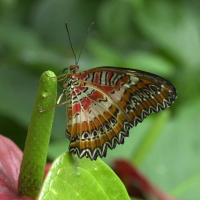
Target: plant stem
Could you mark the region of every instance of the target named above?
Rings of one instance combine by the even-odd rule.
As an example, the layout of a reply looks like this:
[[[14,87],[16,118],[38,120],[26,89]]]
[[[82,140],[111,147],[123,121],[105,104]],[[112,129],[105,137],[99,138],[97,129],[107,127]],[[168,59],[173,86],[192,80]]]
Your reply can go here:
[[[28,130],[22,162],[19,176],[18,185],[18,190],[19,194],[22,194],[34,198],[38,195],[43,182],[43,179],[45,168],[48,148],[52,126],[53,119],[55,110],[55,108],[49,110],[41,113],[40,111],[47,109],[51,107],[56,104],[57,88],[57,79],[48,76],[55,76],[54,72],[48,71],[45,73],[43,73],[40,79],[38,90],[32,115]]]
[[[197,174],[193,175],[193,176],[188,178],[188,179],[176,186],[170,193],[172,195],[174,195],[172,196],[179,198],[177,197],[181,198],[181,196],[185,196],[183,195],[190,191],[196,187],[197,188],[199,184],[200,177],[200,173]]]
[[[152,123],[151,127],[148,132],[141,141],[132,159],[132,161],[135,165],[140,166],[144,161],[146,157],[150,151],[152,147],[155,143],[161,133],[161,131],[164,127],[169,118],[170,114],[167,110],[165,112],[159,113],[159,117],[157,114],[157,117],[153,123]]]

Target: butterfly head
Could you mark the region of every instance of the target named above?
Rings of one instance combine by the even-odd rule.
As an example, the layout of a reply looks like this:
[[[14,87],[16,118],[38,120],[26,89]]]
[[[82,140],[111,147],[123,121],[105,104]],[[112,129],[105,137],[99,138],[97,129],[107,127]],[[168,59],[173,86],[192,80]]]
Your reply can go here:
[[[79,65],[75,64],[71,65],[70,67],[63,69],[63,74],[66,70],[67,71],[71,74],[78,74],[79,72]]]
[[[69,72],[73,74],[78,74],[79,72],[79,65],[78,64],[74,64],[69,67]]]

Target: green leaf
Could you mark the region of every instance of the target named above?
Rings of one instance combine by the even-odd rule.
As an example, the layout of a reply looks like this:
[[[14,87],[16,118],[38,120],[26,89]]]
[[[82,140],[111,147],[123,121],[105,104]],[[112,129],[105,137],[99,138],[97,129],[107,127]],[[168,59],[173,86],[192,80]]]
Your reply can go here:
[[[149,153],[140,169],[147,174],[150,180],[151,180],[158,185],[164,190],[169,192],[174,195],[178,199],[186,200],[189,199],[198,199],[199,195],[200,181],[200,169],[199,171],[200,161],[199,157],[200,153],[200,114],[199,116],[200,110],[200,98],[197,98],[192,101],[187,101],[184,105],[180,105],[176,111],[176,115],[172,116],[166,125],[159,137],[157,141]],[[176,105],[176,101],[175,103],[172,107]]]
[[[133,15],[133,19],[137,24],[142,34],[146,35],[150,40],[166,53],[182,64],[184,66],[192,65],[192,67],[196,67],[200,61],[198,54],[200,50],[199,23],[199,17],[196,12],[193,12],[189,7],[182,4],[177,3],[168,1],[149,1],[144,4],[140,9],[136,9],[136,4],[132,1],[128,1],[133,5],[133,9],[136,15]]]
[[[130,68],[137,69],[153,73],[158,74],[156,75],[162,76],[166,78],[174,75],[175,73],[175,68],[173,64],[167,59],[166,58],[161,56],[154,53],[151,53],[147,51],[139,51],[135,52],[133,51],[127,56],[126,57],[125,62],[125,66]]]
[[[103,42],[97,40],[91,39],[87,41],[88,45],[88,48],[95,57],[97,63],[101,63],[101,66],[124,66],[124,63],[123,63],[119,53],[116,51],[111,47],[106,44],[103,44]]]
[[[81,200],[79,199],[89,200],[93,199],[98,200],[102,200],[117,199],[122,200],[130,199],[128,195],[124,185],[116,175],[101,159],[97,159],[96,161],[92,161],[86,158],[80,159],[76,156],[69,153],[70,152],[65,152],[58,157],[53,163],[49,172],[46,178],[38,200],[47,200],[51,199],[68,200]]]

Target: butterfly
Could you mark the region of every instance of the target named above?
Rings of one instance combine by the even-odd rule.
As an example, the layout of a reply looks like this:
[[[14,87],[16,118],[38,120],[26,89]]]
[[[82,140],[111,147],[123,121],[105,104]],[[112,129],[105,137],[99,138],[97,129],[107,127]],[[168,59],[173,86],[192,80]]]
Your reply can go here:
[[[124,144],[124,138],[129,136],[129,130],[133,127],[137,126],[138,123],[143,121],[149,114],[163,110],[172,105],[178,95],[175,88],[170,82],[159,76],[146,72],[138,70],[126,68],[110,67],[108,66],[95,68],[80,73],[78,63],[83,46],[83,44],[77,61],[72,45],[68,28],[66,22],[66,27],[68,34],[70,45],[75,58],[75,63],[62,71],[68,70],[68,73],[58,76],[57,78],[65,76],[63,79],[57,81],[63,81],[63,92],[59,98],[56,105],[46,110],[57,107],[66,103],[67,105],[67,116],[66,135],[70,142],[69,149],[71,153],[77,154],[79,158],[87,157],[94,161],[99,157],[105,157],[108,148],[113,149],[115,148],[117,144]],[[60,104],[59,103],[63,95],[66,95],[66,101]],[[84,43],[87,37],[89,31],[94,22],[90,25],[85,38]]]
[[[157,75],[138,70],[126,68],[110,67],[108,66],[91,69],[80,73],[78,64],[74,64],[68,68],[68,72],[63,80],[63,92],[61,95],[66,95],[67,113],[66,135],[70,142],[69,149],[71,153],[77,154],[79,158],[87,157],[94,161],[99,157],[105,157],[108,148],[113,149],[115,148],[117,144],[123,144],[125,137],[129,137],[129,131],[132,127],[136,127],[138,123],[143,121],[146,117],[152,113],[156,113],[163,110],[172,105],[177,96],[176,90],[172,83]]]

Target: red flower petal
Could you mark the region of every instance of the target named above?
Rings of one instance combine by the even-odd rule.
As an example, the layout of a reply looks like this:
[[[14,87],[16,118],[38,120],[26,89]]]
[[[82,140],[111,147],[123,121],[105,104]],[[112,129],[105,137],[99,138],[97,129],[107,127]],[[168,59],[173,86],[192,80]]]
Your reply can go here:
[[[18,200],[31,200],[31,198],[20,195],[19,197],[17,189],[18,185],[18,178],[22,159],[22,155],[23,155],[20,149],[9,139],[1,135],[0,136],[0,199],[3,200],[9,200],[13,199]]]

